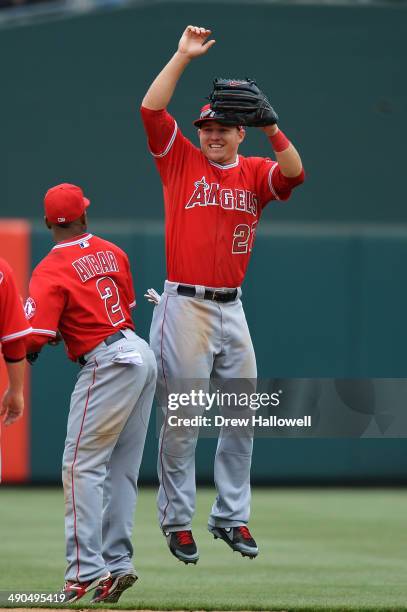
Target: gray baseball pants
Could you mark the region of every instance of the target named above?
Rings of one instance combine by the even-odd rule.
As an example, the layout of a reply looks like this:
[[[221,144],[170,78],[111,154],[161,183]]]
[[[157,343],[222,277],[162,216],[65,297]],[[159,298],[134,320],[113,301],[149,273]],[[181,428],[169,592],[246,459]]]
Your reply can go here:
[[[172,390],[180,379],[199,379],[200,387],[205,380],[208,388],[210,378],[222,379],[241,378],[257,379],[255,355],[240,297],[241,289],[234,301],[223,303],[203,299],[205,287],[196,286],[196,297],[185,297],[177,293],[178,283],[167,281],[159,304],[155,306],[150,333],[150,344],[156,357],[158,366],[158,396],[163,398],[170,385]],[[158,460],[158,473],[160,484],[157,501],[160,526],[166,532],[190,529],[195,507],[196,486],[195,481],[195,452],[199,431],[198,427],[170,428],[165,418],[160,434]],[[243,436],[241,431],[221,428],[219,435],[214,470],[214,478],[217,494],[209,519],[209,525],[224,527],[238,526],[248,522],[250,511],[250,469],[254,434],[249,430]],[[162,408],[167,417],[168,408],[165,404]]]
[[[85,356],[87,363],[80,371],[72,394],[63,459],[63,480],[65,500],[65,526],[67,567],[65,579],[82,582],[105,576],[109,571],[116,576],[134,571],[132,560],[133,551],[131,540],[134,512],[137,496],[137,481],[155,389],[157,367],[154,355],[147,343],[130,330],[121,330],[126,337],[108,346],[103,342]]]

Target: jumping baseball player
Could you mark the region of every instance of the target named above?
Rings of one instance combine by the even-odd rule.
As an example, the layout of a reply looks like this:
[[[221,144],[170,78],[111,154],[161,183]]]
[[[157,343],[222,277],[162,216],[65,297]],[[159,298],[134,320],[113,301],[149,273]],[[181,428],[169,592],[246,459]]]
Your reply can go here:
[[[22,303],[15,282],[12,270],[9,265],[4,259],[0,258],[0,340],[3,356],[5,360],[9,382],[8,388],[3,396],[0,408],[0,414],[5,425],[9,425],[16,421],[22,414],[24,409],[24,400],[23,396],[26,348],[25,344],[26,338],[31,332],[31,328],[25,317]]]
[[[89,203],[78,186],[62,183],[50,189],[45,196],[45,223],[52,232],[56,245],[34,270],[30,283],[30,293],[25,309],[33,329],[28,348],[30,353],[37,353],[46,342],[57,337],[58,330],[64,340],[69,358],[81,366],[71,399],[63,461],[63,481],[65,500],[65,524],[67,567],[64,591],[67,601],[74,602],[91,590],[96,589],[91,603],[117,602],[123,590],[131,586],[138,577],[131,562],[133,551],[131,540],[138,476],[156,382],[156,364],[154,355],[147,343],[136,335],[130,311],[136,305],[128,257],[119,247],[88,232],[86,209]]]
[[[209,105],[202,107],[200,116],[194,123],[198,129],[199,149],[184,136],[175,120],[166,110],[179,79],[190,61],[205,54],[216,42],[208,39],[212,31],[200,27],[188,26],[182,35],[176,52],[151,85],[142,102],[141,112],[150,148],[163,184],[165,211],[167,278],[162,296],[154,310],[150,339],[158,364],[159,386],[165,388],[170,379],[257,378],[255,355],[240,298],[242,285],[253,246],[257,225],[264,207],[270,200],[287,200],[293,188],[303,182],[304,174],[300,157],[295,148],[276,125],[277,117],[264,95],[248,125],[261,126],[271,144],[277,161],[267,158],[240,156],[237,149],[247,134],[236,113],[215,110]],[[158,497],[159,520],[171,552],[184,563],[196,563],[199,555],[191,530],[192,519],[195,507],[195,468],[194,457],[199,428],[181,431],[169,426],[166,419],[160,434],[158,465],[160,485]],[[243,555],[254,559],[259,549],[247,526],[250,509],[250,471],[253,437],[220,431],[215,461],[214,477],[218,493],[209,517],[209,532]],[[232,88],[242,83],[228,80],[229,100],[234,100]]]

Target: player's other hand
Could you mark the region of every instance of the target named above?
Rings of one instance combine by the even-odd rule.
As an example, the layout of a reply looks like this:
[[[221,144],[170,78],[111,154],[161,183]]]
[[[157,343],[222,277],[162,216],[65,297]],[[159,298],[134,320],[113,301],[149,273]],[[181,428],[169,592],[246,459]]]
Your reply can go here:
[[[212,31],[202,27],[200,27],[189,25],[185,30],[182,35],[178,45],[178,52],[185,55],[191,59],[197,57],[206,53],[216,42],[215,39],[207,40]]]
[[[10,425],[20,418],[22,416],[24,408],[24,398],[22,392],[18,392],[8,389],[4,395],[2,401],[0,408],[0,418],[1,416],[5,425]]]
[[[155,305],[158,305],[161,299],[161,295],[153,288],[151,288],[147,290],[147,291],[144,295],[145,298],[151,303]]]

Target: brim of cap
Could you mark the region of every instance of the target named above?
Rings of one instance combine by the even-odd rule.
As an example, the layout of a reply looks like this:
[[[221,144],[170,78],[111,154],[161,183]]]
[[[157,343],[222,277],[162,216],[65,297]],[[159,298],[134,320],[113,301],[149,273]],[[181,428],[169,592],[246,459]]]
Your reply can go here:
[[[200,118],[194,121],[193,120],[193,125],[199,128],[200,128],[203,123],[210,121],[214,121],[220,124],[230,127],[237,127],[242,130],[243,126],[242,125],[234,124],[232,124],[228,121],[217,118],[211,118],[213,117],[209,118]]]
[[[195,127],[199,127],[203,124],[202,123],[210,121],[215,121],[221,124],[229,125],[225,122],[220,119],[216,118],[209,117],[207,118],[200,118],[194,121],[193,120],[193,125],[197,126]]]

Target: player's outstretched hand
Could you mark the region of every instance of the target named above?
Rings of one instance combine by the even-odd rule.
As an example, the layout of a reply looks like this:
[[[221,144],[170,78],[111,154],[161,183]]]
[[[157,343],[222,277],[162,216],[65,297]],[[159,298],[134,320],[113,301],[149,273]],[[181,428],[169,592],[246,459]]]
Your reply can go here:
[[[24,408],[24,398],[22,392],[16,392],[8,389],[4,395],[2,401],[0,408],[0,417],[2,417],[5,425],[10,425],[20,418],[22,416]]]
[[[185,30],[182,35],[178,45],[178,51],[183,54],[187,55],[191,59],[205,54],[216,42],[214,39],[207,40],[212,31],[202,27],[200,27],[189,25]]]
[[[161,296],[155,289],[151,288],[147,290],[147,291],[144,295],[145,298],[151,303],[155,305],[159,304],[160,300],[161,300]]]

